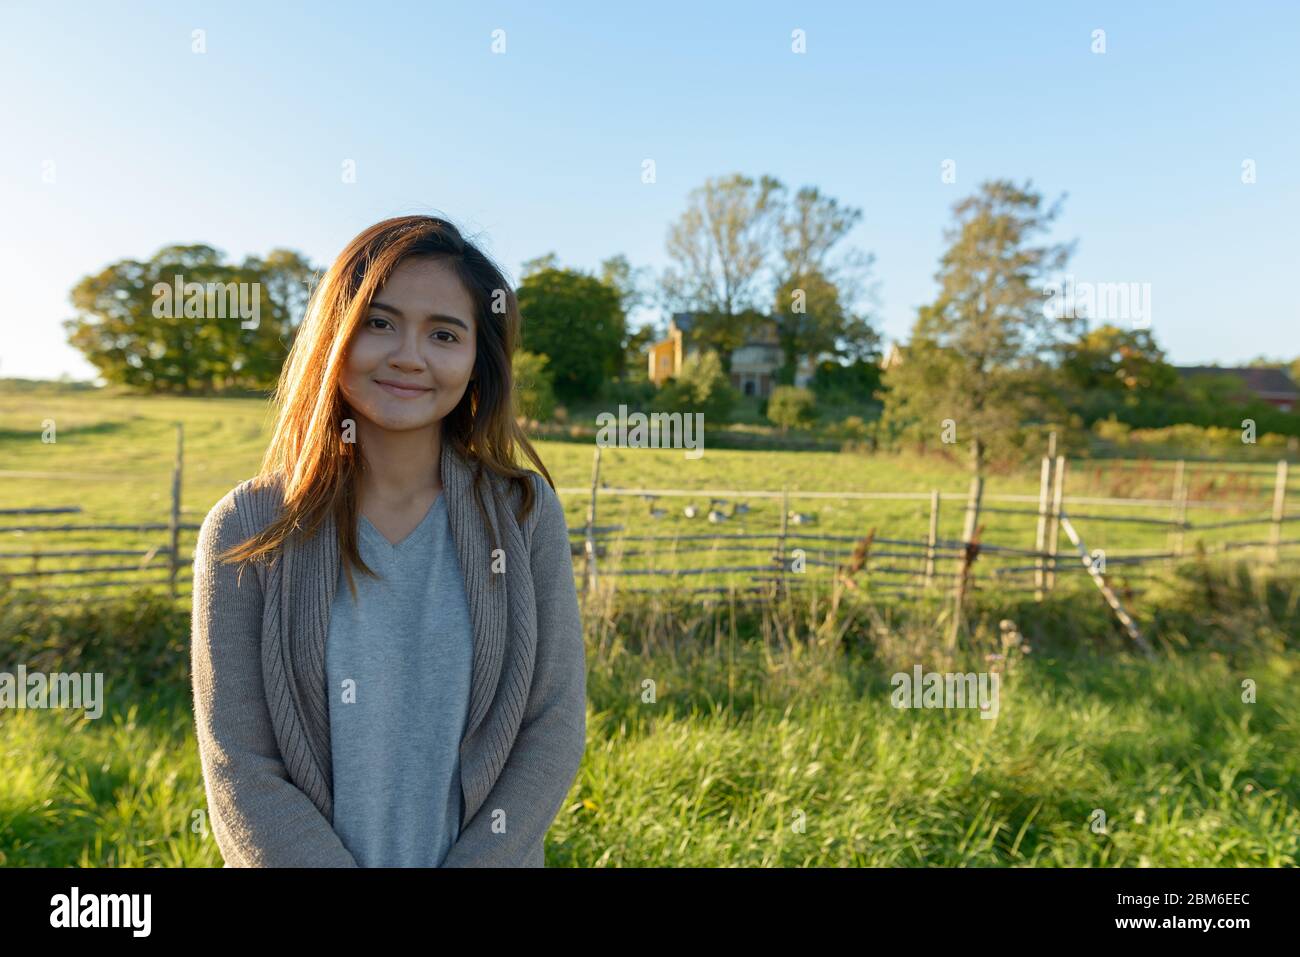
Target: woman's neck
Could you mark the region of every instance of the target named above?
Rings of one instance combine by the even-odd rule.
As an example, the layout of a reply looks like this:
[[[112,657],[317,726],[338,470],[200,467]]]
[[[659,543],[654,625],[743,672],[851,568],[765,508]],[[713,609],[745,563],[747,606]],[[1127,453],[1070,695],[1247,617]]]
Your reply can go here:
[[[358,424],[358,436],[364,465],[359,476],[358,493],[361,504],[372,502],[385,506],[399,506],[443,489],[440,466],[442,443],[442,423],[438,422],[426,429],[393,432]]]

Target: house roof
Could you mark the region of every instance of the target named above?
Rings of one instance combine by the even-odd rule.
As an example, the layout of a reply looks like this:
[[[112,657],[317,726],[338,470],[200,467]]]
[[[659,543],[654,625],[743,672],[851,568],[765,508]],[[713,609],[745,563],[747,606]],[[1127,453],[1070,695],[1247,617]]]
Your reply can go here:
[[[1228,368],[1213,366],[1175,366],[1176,371],[1184,378],[1211,375],[1229,375],[1240,379],[1252,392],[1262,397],[1289,398],[1300,398],[1300,391],[1283,369],[1260,367]]]
[[[688,333],[692,331],[694,326],[695,320],[694,314],[687,312],[681,312],[679,313],[673,313],[672,318],[674,325],[684,333]]]

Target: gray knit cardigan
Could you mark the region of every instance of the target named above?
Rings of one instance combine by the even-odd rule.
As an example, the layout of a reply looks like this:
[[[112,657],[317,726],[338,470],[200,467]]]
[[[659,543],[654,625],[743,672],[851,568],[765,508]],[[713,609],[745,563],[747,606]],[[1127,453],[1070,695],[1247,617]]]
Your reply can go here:
[[[283,508],[279,484],[257,487],[251,478],[230,491],[212,508],[202,524],[194,554],[191,660],[196,733],[212,830],[227,867],[358,867],[332,827],[332,770],[324,659],[330,609],[339,575],[339,548],[332,514],[310,540],[294,534],[271,562],[240,566],[217,562],[216,554],[255,535]],[[501,553],[496,555],[474,496],[473,464],[444,441],[440,461],[450,525],[463,573],[473,632],[472,679],[467,721],[460,749],[464,812],[460,832],[444,861],[443,867],[544,866],[544,837],[576,778],[586,739],[585,653],[565,517],[556,493],[537,472],[530,472],[538,495],[523,524],[515,519],[519,490],[484,468],[480,484]]]

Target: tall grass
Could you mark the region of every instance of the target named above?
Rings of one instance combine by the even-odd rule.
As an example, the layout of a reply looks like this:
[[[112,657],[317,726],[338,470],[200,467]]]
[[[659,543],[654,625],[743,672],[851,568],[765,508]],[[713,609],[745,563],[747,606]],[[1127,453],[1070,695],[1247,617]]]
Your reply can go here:
[[[1142,623],[1158,648],[1154,660],[1135,654],[1091,586],[1062,588],[1043,604],[977,596],[959,646],[947,649],[944,601],[877,606],[866,589],[799,594],[746,604],[735,595],[710,603],[672,589],[650,594],[592,593],[583,606],[588,656],[589,746],[574,789],[547,837],[551,866],[1178,866],[1295,865],[1300,847],[1300,701],[1292,690],[1300,671],[1300,580],[1255,566],[1191,563],[1145,596]],[[105,671],[109,703],[101,720],[59,711],[0,712],[0,863],[12,865],[219,866],[220,854],[202,826],[203,790],[193,738],[188,683],[188,608],[147,597],[69,611],[12,600],[0,592],[0,671],[23,661],[29,669]],[[895,709],[889,677],[918,664],[928,671],[995,671],[1001,675],[1000,711],[991,721],[972,709]],[[1243,702],[1243,681],[1254,682],[1255,703]]]

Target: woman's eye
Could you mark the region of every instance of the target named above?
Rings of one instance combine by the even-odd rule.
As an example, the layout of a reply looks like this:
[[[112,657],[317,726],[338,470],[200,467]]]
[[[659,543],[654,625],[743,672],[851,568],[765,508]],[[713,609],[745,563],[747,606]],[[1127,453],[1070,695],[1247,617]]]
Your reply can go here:
[[[456,336],[447,330],[443,329],[441,330],[436,330],[434,334],[435,336],[440,334],[448,336],[448,338],[441,341],[452,342],[457,341]]]
[[[378,316],[373,316],[366,320],[370,323],[379,322],[389,322],[386,318]]]

